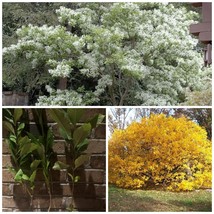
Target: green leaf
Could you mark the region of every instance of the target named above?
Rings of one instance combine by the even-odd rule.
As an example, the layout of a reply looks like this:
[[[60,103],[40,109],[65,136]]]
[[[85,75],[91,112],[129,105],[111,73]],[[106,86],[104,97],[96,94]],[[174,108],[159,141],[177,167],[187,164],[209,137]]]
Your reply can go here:
[[[19,125],[17,133],[17,137],[18,135],[19,137],[22,132],[25,126],[25,125],[26,124],[23,123],[19,124]]]
[[[88,121],[91,125],[92,129],[96,128],[98,124],[100,124],[103,120],[105,117],[105,115],[99,114],[96,115],[91,119]]]
[[[75,169],[76,169],[85,163],[89,161],[89,155],[82,155],[78,157],[75,161]]]
[[[24,157],[29,154],[33,151],[38,149],[38,145],[28,142],[23,145],[22,146],[20,150],[20,156],[23,157]]]
[[[70,166],[60,161],[59,161],[55,162],[55,163],[53,167],[54,170],[57,170],[68,169]]]
[[[26,174],[23,174],[22,177],[23,180],[27,180],[28,182],[29,178]]]
[[[66,139],[70,140],[72,139],[68,139],[67,133],[63,130],[65,129],[59,128],[59,132],[62,138],[68,140]]]
[[[73,134],[73,138],[75,146],[85,140],[85,138],[86,138],[90,135],[91,131],[91,124],[89,123],[87,123],[79,127],[75,130]]]
[[[74,181],[75,183],[79,181],[80,180],[80,176],[75,176]]]
[[[51,129],[49,127],[47,134],[47,148],[45,149],[49,150],[53,147],[54,139],[53,133]]]
[[[13,121],[14,117],[12,113],[13,112],[12,109],[3,109],[3,115],[4,119],[5,119],[11,123],[11,124],[15,125],[14,120]]]
[[[37,142],[38,144],[38,138],[34,136],[34,135],[29,132],[27,132],[27,134],[29,138],[32,142],[36,144]]]
[[[86,139],[80,143],[76,146],[76,150],[80,153],[86,150],[88,147],[89,142],[88,139]]]
[[[31,163],[30,167],[32,171],[36,170],[41,162],[41,160],[35,160]]]
[[[22,130],[23,128],[24,130],[25,124],[24,123],[20,123],[18,127],[18,131]]]
[[[22,115],[23,114],[23,110],[21,109],[16,108],[15,110],[14,108],[14,120],[15,124],[16,124]]]
[[[85,109],[77,108],[76,109],[74,108],[71,109],[70,107],[68,110],[67,108],[67,111],[69,118],[73,125],[77,125],[75,124],[78,123],[83,115],[85,111]]]
[[[22,179],[23,173],[22,169],[19,169],[19,170],[16,174],[14,178],[15,181],[21,181]]]
[[[50,109],[49,111],[50,115],[55,122],[57,122],[57,123],[60,129],[61,128],[66,134],[68,139],[71,139],[71,132],[70,123],[68,119],[65,114],[64,110],[56,109]]]
[[[36,150],[38,154],[40,159],[43,160],[45,159],[45,151],[44,146],[40,144],[41,145],[38,145]]]
[[[30,138],[29,140],[28,136],[24,136],[24,137],[17,138],[19,139],[17,143],[21,146],[23,146],[25,144],[30,143]]]
[[[14,135],[10,135],[9,138],[9,140],[16,144],[17,143],[16,139],[17,140],[16,136]]]
[[[31,183],[31,189],[33,190],[35,187],[34,183],[37,171],[36,169],[31,175],[29,179],[29,180]]]
[[[14,134],[15,134],[15,131],[13,125],[7,121],[3,121],[3,127],[10,132]]]

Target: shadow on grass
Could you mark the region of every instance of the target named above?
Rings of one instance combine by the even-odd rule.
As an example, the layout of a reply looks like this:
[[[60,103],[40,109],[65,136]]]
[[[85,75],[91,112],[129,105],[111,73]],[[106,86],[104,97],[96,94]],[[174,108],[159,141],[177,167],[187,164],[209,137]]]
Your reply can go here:
[[[212,210],[211,197],[210,193],[205,192],[201,192],[200,195],[193,193],[186,193],[181,195],[178,193],[174,193],[162,191],[148,191],[150,190],[142,191],[131,191],[123,189],[110,186],[109,193],[109,211],[124,211],[131,212],[135,211],[148,212],[181,212],[196,211],[207,212]]]
[[[207,212],[211,212],[212,210],[212,205],[211,201],[206,201],[202,200],[195,202],[190,200],[182,201],[170,200],[169,203],[178,207],[186,207],[187,211],[196,211]]]
[[[109,196],[109,211],[124,211],[131,212],[135,211],[148,212],[154,212],[158,210],[161,211],[170,211],[172,210],[168,210],[168,205],[162,202],[151,197],[145,196],[143,197],[135,196],[132,194],[126,193],[125,191],[121,190],[119,191],[113,191]]]

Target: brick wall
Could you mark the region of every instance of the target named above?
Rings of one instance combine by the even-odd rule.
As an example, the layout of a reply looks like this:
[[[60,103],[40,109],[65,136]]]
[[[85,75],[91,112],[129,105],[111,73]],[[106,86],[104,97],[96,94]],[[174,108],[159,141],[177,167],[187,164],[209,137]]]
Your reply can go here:
[[[77,170],[77,174],[80,175],[80,181],[75,185],[74,192],[74,199],[75,207],[80,211],[105,211],[106,183],[105,179],[106,175],[105,164],[106,159],[105,150],[106,146],[105,145],[106,130],[105,121],[97,127],[90,138],[90,142],[86,153],[91,154],[90,163],[89,163]],[[11,164],[9,149],[3,138],[3,155],[2,164],[3,168],[2,181],[3,179],[2,188],[3,199],[2,203],[3,211],[47,211],[49,203],[49,198],[41,172],[37,172],[36,183],[33,198],[31,199],[24,189],[22,185],[14,182],[13,175],[10,173],[8,168]],[[52,207],[51,211],[65,211],[70,205],[71,201],[71,195],[72,187],[71,182],[66,173],[67,172],[62,170],[60,171],[52,171],[52,181],[53,185],[52,190]],[[66,158],[64,148],[64,143],[58,133],[56,125],[55,125],[48,116],[50,124],[53,128],[56,141],[54,145],[54,150],[57,155],[57,159],[64,162]],[[82,121],[84,121],[91,116],[97,113],[105,114],[105,109],[87,109]],[[30,126],[31,132],[36,132],[36,127],[31,115],[30,116],[31,121]],[[5,129],[2,136],[6,135]]]

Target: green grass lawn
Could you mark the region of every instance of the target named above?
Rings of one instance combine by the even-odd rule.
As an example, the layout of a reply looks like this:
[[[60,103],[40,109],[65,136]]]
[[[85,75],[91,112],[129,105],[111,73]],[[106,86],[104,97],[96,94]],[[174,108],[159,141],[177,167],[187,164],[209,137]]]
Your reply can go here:
[[[115,187],[110,185],[109,188],[109,211],[138,211],[153,212],[151,211],[158,212],[175,212],[186,211],[184,212],[193,211],[198,211],[211,212],[212,208],[212,193],[208,191],[204,190],[195,191],[191,192],[184,192],[178,193],[165,191],[149,190],[127,190]]]

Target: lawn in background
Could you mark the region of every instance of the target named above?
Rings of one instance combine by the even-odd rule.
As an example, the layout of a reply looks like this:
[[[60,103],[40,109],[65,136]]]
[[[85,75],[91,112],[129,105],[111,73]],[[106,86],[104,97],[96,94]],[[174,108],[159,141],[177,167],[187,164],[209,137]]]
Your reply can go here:
[[[198,190],[190,192],[178,192],[180,193],[166,191],[154,190],[127,190],[115,187],[110,185],[109,188],[109,211],[138,211],[153,212],[151,211],[158,212],[175,212],[186,211],[184,212],[193,211],[197,211],[212,212],[212,195],[211,191],[205,190]]]

